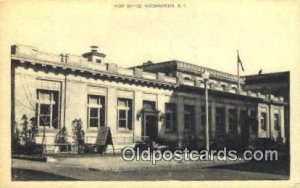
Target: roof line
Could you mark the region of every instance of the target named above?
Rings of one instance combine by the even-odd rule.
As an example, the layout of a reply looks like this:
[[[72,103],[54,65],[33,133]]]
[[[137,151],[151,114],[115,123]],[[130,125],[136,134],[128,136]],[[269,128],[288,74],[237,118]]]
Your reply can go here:
[[[278,72],[274,72],[268,73],[257,74],[253,74],[241,76],[242,77],[247,77],[258,76],[262,75],[261,76],[267,75],[282,74],[286,74],[291,72],[289,71],[282,71]]]

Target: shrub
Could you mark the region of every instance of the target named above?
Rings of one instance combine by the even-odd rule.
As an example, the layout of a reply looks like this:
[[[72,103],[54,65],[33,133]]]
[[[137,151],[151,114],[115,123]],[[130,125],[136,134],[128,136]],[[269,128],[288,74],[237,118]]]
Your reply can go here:
[[[13,151],[18,153],[27,154],[40,154],[41,152],[41,147],[39,147],[36,145],[35,138],[38,132],[38,131],[35,119],[34,117],[30,118],[30,120],[28,120],[28,117],[24,114],[21,119],[21,124],[20,122],[21,127],[21,131],[17,128],[15,129],[14,134],[12,139],[13,143]]]
[[[68,135],[67,131],[65,127],[62,127],[59,131],[57,135],[56,134],[56,138],[55,142],[59,144],[63,144],[64,145],[59,145],[60,152],[61,151],[67,151],[68,149],[68,145],[65,143],[68,143],[67,135]]]
[[[75,142],[75,146],[77,146],[75,150],[75,152],[81,153],[84,152],[85,142],[84,144],[85,137],[85,133],[83,129],[82,131],[82,123],[81,119],[75,119],[74,121],[73,119],[72,126],[73,138]]]

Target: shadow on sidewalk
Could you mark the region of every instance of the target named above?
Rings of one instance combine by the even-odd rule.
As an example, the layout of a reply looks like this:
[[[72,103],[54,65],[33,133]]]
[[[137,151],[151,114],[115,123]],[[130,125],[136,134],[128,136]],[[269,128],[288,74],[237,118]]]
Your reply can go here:
[[[235,164],[217,165],[218,166],[207,167],[207,169],[226,169],[242,171],[253,172],[267,173],[272,174],[289,176],[290,172],[290,168],[289,161],[249,161],[247,162]]]
[[[55,174],[46,172],[39,171],[33,170],[24,169],[16,168],[12,168],[12,177],[11,175],[12,181],[44,181],[49,180],[54,181],[54,180],[58,181],[65,180],[76,180],[76,179],[68,177]]]

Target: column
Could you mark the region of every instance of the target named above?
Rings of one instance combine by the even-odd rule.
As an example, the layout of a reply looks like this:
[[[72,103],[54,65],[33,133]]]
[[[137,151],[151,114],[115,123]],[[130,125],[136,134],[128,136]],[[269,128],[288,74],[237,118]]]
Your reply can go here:
[[[201,125],[201,104],[200,99],[196,99],[195,110],[195,128],[196,144],[197,146],[201,146],[201,143],[199,142],[203,141],[203,137],[204,136],[200,135],[204,133],[201,133],[202,128]]]
[[[165,107],[166,99],[164,98],[167,98],[162,95],[159,95],[158,93],[157,98],[157,110],[160,111],[161,114],[160,113],[159,116],[160,116],[162,114],[165,114]],[[160,118],[160,117],[158,117],[158,136],[159,138],[163,137],[163,131],[164,133],[163,126],[164,122],[163,118],[161,121]]]
[[[87,99],[88,95],[87,93],[86,84],[82,82],[67,80],[67,84],[65,90],[66,88],[67,94],[65,104],[65,118],[66,118],[65,122],[65,126],[68,132],[71,133],[72,131],[72,121],[76,119],[81,119],[83,124],[83,129],[87,129]],[[79,89],[82,92],[78,92]]]
[[[184,109],[183,98],[182,96],[178,96],[177,101],[177,127],[178,143],[178,147],[181,148],[183,147],[184,129]]]
[[[246,107],[248,108],[245,110],[247,110],[247,114],[245,115],[247,115],[246,119],[247,121],[245,125],[246,126],[250,127],[249,128],[249,139],[251,140],[253,137],[253,129],[252,125],[253,127],[252,122],[251,124],[249,120],[251,116],[251,112],[250,107]]]
[[[272,105],[269,105],[269,122],[270,120],[269,125],[269,131],[268,129],[269,134],[269,138],[275,139],[274,138],[277,136],[273,133],[275,132],[274,119],[274,109]]]
[[[279,119],[280,117],[280,122],[281,136],[282,140],[285,144],[286,141],[285,132],[285,124],[284,119],[285,121],[284,113],[285,115],[284,111],[284,107],[282,107],[284,106],[280,107],[280,115]]]
[[[210,129],[211,133],[210,131],[211,138],[210,142],[214,140],[215,136],[216,128],[216,123],[215,119],[216,121],[216,116],[215,103],[212,99],[211,101],[211,123],[210,127],[211,125]]]
[[[240,118],[240,113],[241,109],[239,105],[238,105],[236,109],[237,111],[237,132],[240,139],[241,133],[241,125],[242,127],[241,123]],[[243,126],[245,126],[244,124]]]
[[[266,106],[267,108],[266,112],[267,110],[267,137],[270,138],[271,138],[271,120],[270,116],[271,118],[270,110],[270,106],[272,105],[268,105]]]
[[[141,139],[142,133],[142,115],[141,113],[139,118],[137,118],[137,115],[139,112],[140,114],[143,107],[143,96],[142,92],[138,91],[135,91],[134,94],[134,98],[133,105],[134,103],[133,115],[133,119],[134,135],[135,139]]]
[[[106,113],[107,121],[107,126],[110,127],[111,131],[113,137],[116,136],[117,130],[117,92],[115,88],[113,88],[109,87],[107,90],[107,108]]]
[[[225,122],[226,134],[230,133],[229,132],[229,108],[227,104],[225,104]]]

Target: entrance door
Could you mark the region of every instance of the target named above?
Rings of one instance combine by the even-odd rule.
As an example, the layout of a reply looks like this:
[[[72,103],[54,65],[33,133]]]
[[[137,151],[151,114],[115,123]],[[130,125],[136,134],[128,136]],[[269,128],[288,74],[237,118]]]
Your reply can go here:
[[[145,115],[144,128],[144,135],[149,137],[150,140],[153,141],[157,140],[158,134],[158,133],[157,116],[153,115]]]

